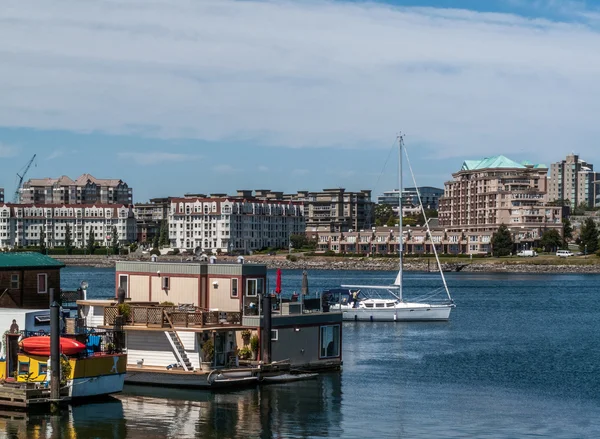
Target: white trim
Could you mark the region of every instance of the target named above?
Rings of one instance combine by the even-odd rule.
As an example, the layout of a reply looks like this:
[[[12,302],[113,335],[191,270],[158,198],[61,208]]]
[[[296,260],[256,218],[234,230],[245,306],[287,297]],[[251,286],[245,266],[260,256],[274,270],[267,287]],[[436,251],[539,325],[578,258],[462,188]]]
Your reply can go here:
[[[118,280],[118,284],[117,288],[119,288],[122,286],[121,282],[121,278],[124,277],[126,278],[126,283],[127,287],[125,293],[125,297],[127,298],[131,297],[129,295],[129,275],[127,274],[119,274]]]
[[[271,341],[278,341],[278,329],[271,329]]]

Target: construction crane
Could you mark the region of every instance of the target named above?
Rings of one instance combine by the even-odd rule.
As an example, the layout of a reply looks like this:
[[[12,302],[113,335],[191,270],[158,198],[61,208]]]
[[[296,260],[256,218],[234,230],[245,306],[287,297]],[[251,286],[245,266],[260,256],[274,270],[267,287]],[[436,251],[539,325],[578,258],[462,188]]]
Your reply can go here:
[[[27,173],[31,166],[34,162],[36,157],[36,153],[33,156],[28,162],[23,169],[21,174],[17,173],[17,186],[14,195],[13,199],[13,203],[18,203],[19,201],[19,193],[23,183],[23,181]]]

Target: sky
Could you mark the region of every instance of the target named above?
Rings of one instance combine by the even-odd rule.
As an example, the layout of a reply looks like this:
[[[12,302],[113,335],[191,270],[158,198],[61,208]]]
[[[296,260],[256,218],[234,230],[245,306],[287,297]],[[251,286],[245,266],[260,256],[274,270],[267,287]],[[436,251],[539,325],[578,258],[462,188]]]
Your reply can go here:
[[[503,154],[514,160],[550,164],[573,152],[600,168],[600,123],[600,1],[554,0],[291,1],[169,0],[54,0],[50,9],[45,0],[4,0],[0,9],[0,183],[10,201],[20,172],[35,153],[36,160],[24,179],[91,174],[99,178],[121,178],[134,188],[134,201],[193,193],[234,193],[239,189],[268,189],[287,192],[342,187],[351,190],[372,189],[375,195],[397,187],[396,133],[403,131],[418,185],[443,186],[466,160]]]

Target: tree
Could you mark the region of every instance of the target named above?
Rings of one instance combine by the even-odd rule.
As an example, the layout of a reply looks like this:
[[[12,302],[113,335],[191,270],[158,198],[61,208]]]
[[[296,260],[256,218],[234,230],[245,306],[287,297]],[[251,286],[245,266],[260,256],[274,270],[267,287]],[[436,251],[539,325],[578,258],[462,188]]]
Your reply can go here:
[[[389,224],[391,220],[393,225],[396,221],[397,217],[391,205],[387,204],[376,204],[374,210],[375,222],[376,226],[390,225]]]
[[[159,235],[157,234],[155,234],[153,238],[152,245],[153,249],[158,249],[159,247]]]
[[[501,224],[496,232],[492,236],[491,244],[492,244],[493,255],[497,257],[510,255],[512,253],[513,245],[513,240],[509,230],[505,224]]]
[[[578,206],[574,208],[573,213],[573,215],[579,215],[577,216],[584,215],[586,210],[589,210],[588,205],[586,202],[581,202]]]
[[[95,237],[94,233],[93,226],[90,226],[90,230],[88,235],[88,239],[86,245],[86,247],[88,254],[92,255],[94,253],[95,243]]]
[[[580,239],[579,247],[580,251],[585,251],[589,254],[594,253],[598,250],[598,229],[594,220],[589,216],[584,222],[581,228]]]
[[[545,251],[552,251],[561,247],[563,242],[563,240],[559,232],[555,229],[551,229],[544,232],[542,236],[540,241],[540,245],[544,248]]]
[[[169,245],[168,228],[168,224],[167,220],[163,219],[161,223],[160,229],[159,242],[159,246],[164,247]]]
[[[573,229],[570,221],[567,217],[562,219],[563,227],[563,233],[564,245],[566,245],[568,241],[572,239],[572,235]]]
[[[64,241],[65,251],[67,255],[71,255],[73,250],[73,245],[72,241],[71,228],[69,224],[67,224],[65,228],[65,237]]]
[[[120,247],[118,234],[117,227],[113,226],[111,231],[112,239],[111,243],[112,251],[113,255],[118,255],[119,253],[119,247]]]
[[[296,249],[300,249],[305,248],[312,249],[316,248],[316,240],[311,240],[304,234],[294,234],[290,236],[290,240],[292,247]]]
[[[46,237],[43,226],[38,227],[40,231],[39,238],[39,252],[42,254],[46,254],[47,250],[46,249]]]

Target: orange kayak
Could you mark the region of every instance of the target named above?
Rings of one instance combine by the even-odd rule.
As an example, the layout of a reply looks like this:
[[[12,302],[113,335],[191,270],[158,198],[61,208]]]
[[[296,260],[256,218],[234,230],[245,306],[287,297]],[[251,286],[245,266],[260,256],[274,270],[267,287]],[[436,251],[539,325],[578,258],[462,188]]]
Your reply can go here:
[[[34,336],[23,339],[20,343],[20,345],[23,351],[31,355],[50,356],[50,336]],[[69,355],[74,355],[86,349],[86,345],[71,338],[60,337],[60,350],[62,354]]]

